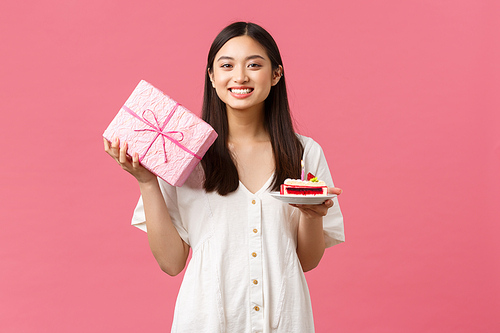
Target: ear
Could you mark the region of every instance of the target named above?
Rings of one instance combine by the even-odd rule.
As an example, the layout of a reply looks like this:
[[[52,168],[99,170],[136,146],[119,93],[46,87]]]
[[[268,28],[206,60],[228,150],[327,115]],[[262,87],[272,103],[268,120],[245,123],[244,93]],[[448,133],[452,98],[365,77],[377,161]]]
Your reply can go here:
[[[207,68],[207,72],[213,87],[214,89],[215,87],[215,86],[213,74],[211,71],[210,67],[208,70]]]
[[[283,68],[280,64],[279,67],[273,71],[272,84],[272,86],[275,86],[280,80],[283,75]]]

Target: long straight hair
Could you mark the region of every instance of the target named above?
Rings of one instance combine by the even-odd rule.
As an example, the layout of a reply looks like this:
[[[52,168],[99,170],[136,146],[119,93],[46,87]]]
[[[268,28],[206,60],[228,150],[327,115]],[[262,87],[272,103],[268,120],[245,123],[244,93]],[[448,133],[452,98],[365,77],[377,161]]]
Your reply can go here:
[[[225,43],[234,37],[249,36],[262,45],[271,61],[273,71],[283,65],[279,50],[272,36],[264,29],[257,24],[244,22],[235,22],[222,30],[214,40],[209,51],[205,73],[205,82],[202,112],[202,119],[211,125],[218,134],[218,138],[206,153],[201,162],[205,173],[204,189],[208,192],[216,191],[221,195],[226,195],[236,190],[239,185],[239,178],[237,169],[227,143],[229,128],[225,103],[219,98],[211,83],[209,73],[212,73],[215,56]],[[264,126],[270,137],[275,164],[275,172],[271,189],[276,191],[286,178],[298,178],[301,171],[300,163],[303,152],[303,147],[295,133],[290,113],[284,77],[281,77],[278,83],[272,87],[269,94],[264,103]]]

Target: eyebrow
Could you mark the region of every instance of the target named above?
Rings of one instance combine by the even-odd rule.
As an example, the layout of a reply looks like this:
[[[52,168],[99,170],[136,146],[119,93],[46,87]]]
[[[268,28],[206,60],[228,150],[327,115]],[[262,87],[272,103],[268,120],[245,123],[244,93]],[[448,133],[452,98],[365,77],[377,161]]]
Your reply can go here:
[[[245,58],[245,60],[247,60],[260,59],[265,60],[265,58],[259,55],[251,55]],[[234,58],[227,56],[222,56],[218,58],[217,61],[224,60],[234,60]]]

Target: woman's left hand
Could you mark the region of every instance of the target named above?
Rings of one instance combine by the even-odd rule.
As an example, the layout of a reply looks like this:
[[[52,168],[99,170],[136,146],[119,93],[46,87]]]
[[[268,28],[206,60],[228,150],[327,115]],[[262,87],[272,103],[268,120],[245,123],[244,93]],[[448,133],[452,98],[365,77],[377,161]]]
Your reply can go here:
[[[334,204],[333,200],[329,199],[321,204],[312,205],[296,204],[291,204],[291,206],[298,208],[306,217],[311,218],[316,218],[325,216],[327,213],[329,208],[331,208]],[[339,195],[342,193],[342,189],[335,187],[328,187],[328,194],[332,194]]]

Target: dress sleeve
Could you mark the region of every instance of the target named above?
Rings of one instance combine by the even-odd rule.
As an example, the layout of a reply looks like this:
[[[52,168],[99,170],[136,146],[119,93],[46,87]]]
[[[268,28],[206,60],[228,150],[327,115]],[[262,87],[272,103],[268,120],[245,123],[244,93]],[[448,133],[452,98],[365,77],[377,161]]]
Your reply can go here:
[[[162,179],[158,178],[159,185],[170,215],[171,219],[181,238],[189,245],[189,239],[187,229],[182,223],[177,202],[177,191],[175,187],[170,185],[164,181]],[[133,214],[132,221],[132,225],[146,232],[147,232],[146,221],[142,196],[139,199]]]
[[[304,145],[304,160],[306,173],[310,172],[315,175],[318,179],[323,180],[330,187],[334,186],[328,165],[321,146],[313,140],[309,138],[302,137],[302,141]],[[337,197],[332,198],[334,205],[328,210],[328,214],[323,219],[323,227],[326,247],[330,247],[345,241],[343,218]]]

